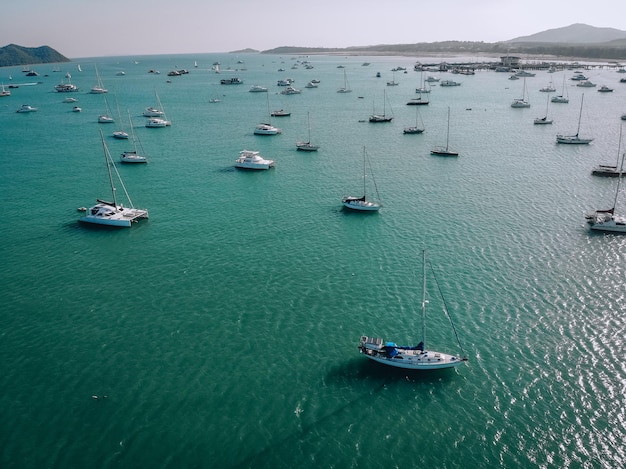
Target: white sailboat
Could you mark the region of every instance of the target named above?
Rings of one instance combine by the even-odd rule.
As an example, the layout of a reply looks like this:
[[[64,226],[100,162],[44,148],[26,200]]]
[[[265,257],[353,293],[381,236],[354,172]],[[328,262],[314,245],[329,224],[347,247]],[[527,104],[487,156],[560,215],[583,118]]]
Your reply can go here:
[[[618,233],[626,233],[626,215],[616,215],[615,211],[619,195],[622,178],[620,176],[617,182],[613,205],[610,209],[604,210],[598,210],[586,216],[587,221],[590,225],[590,229],[596,231]],[[623,172],[624,159],[626,156],[625,152],[621,157],[620,172]]]
[[[105,111],[104,113],[99,115],[98,120],[99,123],[114,123],[115,121],[113,117],[110,115],[112,114],[107,100],[106,95],[104,95]]]
[[[255,135],[276,135],[282,133],[282,129],[272,126],[271,121],[271,114],[269,104],[269,92],[267,95],[267,109],[269,117],[269,123],[261,123],[256,126],[254,132]]]
[[[167,120],[163,107],[156,89],[155,90],[155,95],[157,103],[157,108],[147,108],[144,112],[144,116],[149,117],[148,121],[146,122],[145,127],[150,128],[159,128],[171,126],[171,121]],[[147,114],[153,114],[150,116]]]
[[[563,144],[589,144],[594,138],[581,138],[579,135],[583,107],[584,97],[584,93],[581,98],[581,104],[578,121],[577,131],[575,135],[566,135],[558,134],[556,138],[557,142]]]
[[[120,130],[114,131],[113,133],[113,137],[119,139],[127,139],[129,138],[129,134],[123,129],[122,120],[119,107],[119,103],[116,94],[115,99],[116,97],[116,106],[118,115]]]
[[[549,99],[549,94],[546,100],[546,112],[544,117],[534,119],[534,124],[538,125],[545,124],[552,124],[553,120],[552,119],[548,119],[548,108],[550,100]]]
[[[523,94],[522,98],[515,98],[511,104],[512,109],[513,108],[530,108],[530,104],[527,97],[526,78],[524,78],[523,83]]]
[[[90,91],[91,94],[99,94],[108,93],[108,91],[104,86],[100,77],[97,67],[97,65],[95,65],[95,69],[97,81],[97,84],[92,87]]]
[[[134,207],[117,169],[113,163],[111,156],[104,140],[102,131],[100,129],[100,133],[109,179],[113,201],[111,202],[97,199],[97,204],[88,209],[78,209],[88,213],[79,220],[80,222],[119,227],[130,227],[132,223],[137,221],[142,218],[148,218],[148,211],[144,209],[138,209]],[[112,167],[122,188],[130,207],[125,207],[118,201],[113,176]]]
[[[122,152],[120,160],[121,163],[147,163],[147,157],[142,153],[144,153],[142,145],[134,131],[134,127],[132,121],[129,110],[127,112],[130,125],[131,133],[131,139],[133,143],[133,150],[126,151]],[[141,153],[142,154],[138,153],[138,148],[137,144],[138,142],[141,149]]]
[[[343,71],[344,77],[344,83],[343,87],[340,88],[336,91],[339,93],[349,93],[353,90],[351,90],[347,80],[346,71],[344,67]]]
[[[386,94],[384,91],[384,97],[383,101],[384,105],[382,114],[376,114],[375,110],[375,106],[374,105],[373,113],[369,118],[369,122],[372,123],[376,123],[391,122],[394,116],[390,116],[386,115]]]
[[[467,361],[467,358],[426,349],[426,305],[428,304],[427,295],[426,268],[426,254],[423,250],[423,285],[421,315],[421,341],[415,346],[398,345],[393,342],[387,342],[380,338],[361,336],[359,346],[360,353],[373,361],[394,367],[413,370],[432,370],[456,367]],[[444,309],[456,334],[456,330],[443,299]],[[431,270],[439,291],[441,292],[437,279],[431,265]],[[462,353],[463,349],[457,335],[457,341]]]
[[[319,145],[314,145],[316,144],[311,143],[311,134],[310,119],[310,115],[311,114],[307,113],[308,121],[308,140],[306,141],[300,141],[296,142],[296,144],[297,150],[302,151],[316,151],[319,149]]]
[[[378,211],[382,206],[376,185],[370,163],[364,147],[363,152],[363,197],[345,196],[342,199],[343,206],[349,209],[357,211]],[[369,166],[372,179],[377,195],[377,202],[366,199],[366,171],[368,166]]]
[[[567,94],[567,90],[565,86],[565,76],[563,76],[563,80],[562,91],[561,95],[555,96],[551,98],[551,102],[556,103],[569,103],[569,99]]]
[[[445,147],[439,146],[430,151],[431,155],[440,156],[457,156],[460,154],[457,152],[449,149],[449,140],[450,118],[450,109],[448,106],[447,126],[446,139],[446,143]]]

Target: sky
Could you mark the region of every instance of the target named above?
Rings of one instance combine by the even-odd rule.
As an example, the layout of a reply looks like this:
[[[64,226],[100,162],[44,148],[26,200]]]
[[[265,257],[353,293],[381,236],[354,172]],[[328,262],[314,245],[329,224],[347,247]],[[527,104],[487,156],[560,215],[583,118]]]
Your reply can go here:
[[[49,46],[69,58],[221,52],[228,52],[248,48],[266,50],[282,46],[323,47],[342,47],[384,44],[404,44],[451,40],[497,42],[577,23],[626,30],[626,2],[615,0],[559,0],[555,1],[543,0],[307,0],[107,0],[103,2],[88,0],[16,0],[5,2],[0,11],[0,47],[11,44],[28,47]]]

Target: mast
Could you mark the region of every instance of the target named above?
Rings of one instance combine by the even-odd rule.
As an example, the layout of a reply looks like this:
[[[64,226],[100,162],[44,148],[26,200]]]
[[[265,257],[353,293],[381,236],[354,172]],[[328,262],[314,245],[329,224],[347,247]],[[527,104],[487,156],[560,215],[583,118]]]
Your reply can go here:
[[[577,130],[576,137],[578,137],[579,133],[582,115],[583,104],[584,100],[584,94],[583,92],[581,99],[581,105],[579,113],[579,117]]]
[[[363,166],[363,199],[365,202],[366,192],[366,154],[365,147],[364,145],[363,152],[363,161],[364,159]]]
[[[450,108],[448,105],[448,112],[447,129],[446,146],[446,151],[448,151],[449,137],[449,130],[450,112]]]
[[[117,208],[118,206],[116,198],[116,190],[113,181],[111,169],[110,164],[110,159],[103,135],[102,131],[100,128],[101,139],[103,147],[105,159],[107,167],[110,184],[112,192],[114,206]]]
[[[613,208],[613,212],[616,206],[620,188],[624,163],[624,157],[626,156],[626,152],[622,155],[622,159],[618,175],[618,179],[615,196],[614,199]],[[621,144],[622,130],[622,126],[620,122],[620,140],[618,146],[618,159],[619,157],[619,153]]]
[[[426,294],[426,259],[425,248],[423,251],[423,286],[422,309],[422,337],[421,339],[424,351],[425,347],[425,316]]]

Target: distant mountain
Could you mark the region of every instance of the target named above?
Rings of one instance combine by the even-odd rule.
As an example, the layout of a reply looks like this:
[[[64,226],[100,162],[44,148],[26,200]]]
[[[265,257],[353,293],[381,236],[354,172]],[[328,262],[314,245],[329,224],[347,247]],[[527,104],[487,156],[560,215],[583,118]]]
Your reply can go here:
[[[22,65],[27,65],[48,63],[69,62],[69,59],[48,46],[42,46],[34,48],[25,47],[13,44],[8,45],[0,48],[0,67]]]
[[[626,31],[619,30],[614,28],[602,28],[579,23],[568,26],[544,31],[527,36],[519,37],[503,42],[510,43],[548,43],[571,44],[594,44],[605,43],[617,40],[626,39]]]
[[[259,50],[256,50],[251,48],[247,48],[245,49],[244,49],[232,51],[228,52],[234,54],[245,53],[259,53]]]

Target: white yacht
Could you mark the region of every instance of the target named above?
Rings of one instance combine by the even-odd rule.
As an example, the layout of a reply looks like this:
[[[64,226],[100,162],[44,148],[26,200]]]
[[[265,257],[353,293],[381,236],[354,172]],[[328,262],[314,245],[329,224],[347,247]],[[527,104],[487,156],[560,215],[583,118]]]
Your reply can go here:
[[[260,123],[255,127],[254,134],[257,135],[274,135],[282,133],[282,129],[275,127],[270,124],[264,123]]]
[[[34,107],[31,106],[27,104],[24,104],[15,112],[20,113],[25,113],[34,112],[38,110],[38,108]]]
[[[274,166],[274,160],[265,159],[260,155],[258,151],[244,150],[240,152],[240,156],[235,161],[235,167],[243,169],[266,170]]]
[[[132,223],[137,221],[142,218],[148,218],[148,211],[144,209],[138,209],[134,207],[118,172],[113,163],[109,152],[103,137],[102,130],[100,133],[107,167],[113,200],[113,202],[110,202],[98,199],[96,204],[87,210],[85,209],[78,209],[88,213],[78,220],[81,222],[119,227],[130,227]],[[125,207],[117,201],[116,189],[113,183],[113,171],[116,175],[118,180],[129,203],[130,207]]]
[[[143,111],[143,116],[148,117],[161,117],[165,114],[164,113],[163,111],[153,107],[148,107]]]
[[[158,128],[171,126],[171,122],[168,120],[156,117],[151,117],[153,118],[149,118],[145,125],[145,127],[150,128]]]
[[[55,86],[55,90],[58,92],[74,92],[78,91],[78,87],[77,86],[70,83],[66,84],[59,84]]]
[[[267,92],[268,90],[267,88],[259,85],[253,85],[249,90],[249,92]]]

